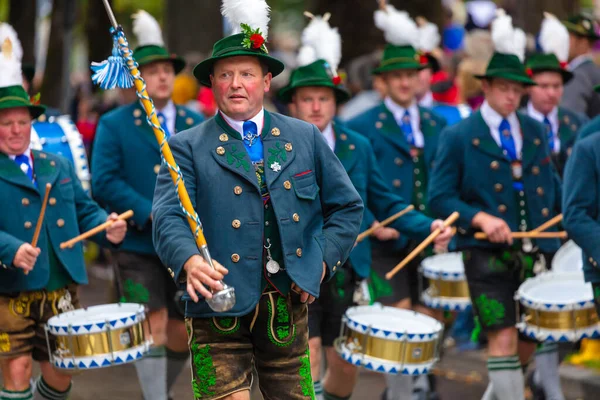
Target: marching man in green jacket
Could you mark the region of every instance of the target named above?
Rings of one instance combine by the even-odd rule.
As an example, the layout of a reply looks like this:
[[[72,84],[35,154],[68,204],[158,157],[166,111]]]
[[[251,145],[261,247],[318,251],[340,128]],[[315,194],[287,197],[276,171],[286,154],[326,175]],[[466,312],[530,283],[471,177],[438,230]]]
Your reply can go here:
[[[154,343],[149,355],[135,363],[136,369],[145,400],[166,400],[168,393],[188,359],[187,338],[183,315],[175,301],[177,287],[157,256],[152,241],[152,222],[151,209],[156,179],[161,163],[160,149],[153,132],[146,120],[146,114],[137,99],[134,103],[120,107],[105,115],[100,119],[94,143],[92,161],[92,191],[96,200],[109,210],[121,213],[129,209],[134,211],[128,234],[122,246],[114,253],[122,288],[119,294],[121,301],[145,304],[149,311],[148,316]],[[185,66],[184,60],[169,53],[163,43],[160,27],[155,19],[144,11],[139,11],[134,17],[134,31],[138,37],[139,46],[134,50],[134,57],[138,63],[149,94],[156,106],[159,120],[167,135],[175,135],[198,124],[203,120],[202,116],[173,103],[172,98],[175,77]]]
[[[22,85],[21,63],[15,54],[22,54],[18,40],[11,27],[12,34],[1,37],[2,49],[0,56],[0,194],[0,308],[0,367],[3,385],[0,395],[0,400],[31,400],[35,391],[36,399],[61,400],[68,398],[71,387],[71,376],[61,372],[50,365],[44,326],[52,316],[78,308],[77,284],[88,284],[82,244],[78,243],[71,248],[61,249],[60,244],[107,221],[117,219],[116,213],[109,215],[86,195],[69,161],[63,157],[30,149],[31,120],[44,113],[45,107],[32,104]],[[119,244],[126,234],[126,223],[118,219],[103,233],[92,238],[101,244]],[[31,243],[41,210],[47,184],[52,184],[39,236],[39,240],[35,248]],[[33,389],[30,384],[34,359],[40,363],[41,375]],[[55,348],[55,341],[50,334],[50,347]]]
[[[531,230],[559,213],[561,193],[559,179],[551,160],[546,140],[546,132],[542,124],[516,111],[525,88],[535,84],[528,75],[522,62],[525,46],[525,34],[512,26],[512,19],[501,10],[492,25],[492,35],[496,49],[484,76],[479,76],[486,99],[478,112],[442,133],[430,186],[430,208],[439,216],[446,217],[457,210],[460,214],[458,222],[457,249],[463,251],[465,270],[474,309],[488,338],[488,372],[491,382],[485,397],[500,400],[524,400],[522,364],[526,364],[535,349],[535,343],[519,342],[516,328],[517,318],[513,295],[525,278],[532,275],[531,267],[535,259],[556,251],[560,245],[559,240],[513,241],[511,232]],[[482,230],[488,237],[487,241],[474,238],[474,232]]]
[[[160,258],[187,291],[186,313],[192,359],[192,385],[196,399],[249,400],[253,367],[257,371],[263,396],[272,399],[314,399],[309,356],[307,305],[320,295],[320,282],[331,279],[347,260],[359,231],[363,208],[361,199],[340,163],[317,128],[304,122],[266,111],[263,106],[264,94],[269,91],[272,77],[281,73],[284,67],[280,61],[268,55],[265,44],[269,6],[263,1],[249,11],[246,2],[224,0],[222,11],[237,32],[214,44],[212,56],[195,67],[194,74],[201,83],[212,88],[219,110],[217,115],[198,126],[171,138],[169,145],[180,168],[193,205],[203,225],[203,231],[216,265],[216,271],[202,258],[178,201],[168,169],[163,165],[158,177],[153,206],[155,247]],[[236,303],[230,310],[218,313],[212,310],[206,300],[213,297],[209,289],[222,290],[221,279],[236,290]]]
[[[300,67],[292,73],[289,84],[279,92],[280,99],[289,105],[295,117],[315,125],[323,135],[329,146],[341,162],[364,203],[378,219],[382,220],[409,206],[400,196],[393,193],[385,181],[379,169],[372,147],[367,139],[334,120],[338,105],[349,99],[349,95],[336,72],[341,56],[336,50],[341,48],[341,39],[337,31],[329,26],[326,16],[314,17],[303,33],[303,46],[300,50],[299,61]],[[321,297],[309,306],[309,341],[311,357],[311,368],[317,400],[333,400],[350,398],[358,377],[358,368],[344,360],[334,351],[333,342],[339,334],[343,315],[353,303],[353,295],[357,280],[367,279],[371,265],[371,250],[369,240],[364,240],[356,245],[345,265],[337,271],[336,278],[321,285]],[[421,241],[433,230],[443,225],[442,221],[435,221],[419,212],[413,211],[392,223],[392,227],[414,240]],[[446,248],[451,236],[450,228],[446,228],[436,240],[438,248]],[[327,368],[324,381],[321,386],[321,355],[324,346],[326,352]],[[362,232],[370,227],[364,218],[361,227]],[[407,388],[408,395],[412,395],[412,390]]]

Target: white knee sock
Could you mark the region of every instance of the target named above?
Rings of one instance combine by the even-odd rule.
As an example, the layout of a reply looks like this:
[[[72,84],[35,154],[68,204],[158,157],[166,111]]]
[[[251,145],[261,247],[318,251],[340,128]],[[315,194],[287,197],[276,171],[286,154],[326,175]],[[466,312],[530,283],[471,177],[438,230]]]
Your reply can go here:
[[[386,374],[385,378],[387,386],[387,393],[386,400],[412,400],[413,384],[413,376],[399,374],[395,375]]]
[[[493,386],[493,390],[495,395],[498,400],[524,400],[524,380],[519,357],[516,355],[507,357],[489,357],[487,362],[489,378]]]
[[[565,399],[562,391],[559,372],[559,361],[558,346],[555,344],[542,344],[536,352],[535,359],[536,369],[534,375],[534,382],[543,389],[547,400],[563,400]]]
[[[167,359],[165,355],[164,348],[152,348],[148,355],[134,363],[144,398],[144,400],[167,400]]]

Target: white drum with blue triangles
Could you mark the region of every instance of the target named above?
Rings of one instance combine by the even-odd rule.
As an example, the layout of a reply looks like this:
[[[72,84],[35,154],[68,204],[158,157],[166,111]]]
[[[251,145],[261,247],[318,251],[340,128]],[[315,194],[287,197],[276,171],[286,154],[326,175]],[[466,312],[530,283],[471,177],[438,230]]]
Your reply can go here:
[[[435,319],[417,312],[374,304],[370,306],[361,306],[349,308],[343,319],[341,336],[335,340],[336,350],[344,360],[358,366],[380,373],[414,375],[428,374],[439,358],[439,347],[443,332],[443,325]]]
[[[421,292],[421,299],[425,305],[431,308],[449,311],[460,311],[464,310],[471,304],[468,286],[466,278],[463,260],[461,252],[451,252],[436,255],[425,258],[422,262],[420,268],[420,279],[427,279],[429,284],[427,288]]]
[[[559,272],[551,271],[541,274],[524,282],[519,288],[515,296],[520,309],[520,321],[516,326],[523,334],[530,338],[545,342],[575,342],[585,338],[600,338],[600,327],[595,307],[591,284],[585,282],[582,271]]]
[[[143,304],[121,303],[95,306],[63,313],[49,319],[46,328],[46,332],[51,364],[60,369],[68,371],[83,370],[101,368],[128,363],[142,358],[149,350],[151,343]]]
[[[72,163],[83,188],[89,196],[91,189],[91,179],[86,151],[81,135],[68,114],[56,117],[52,116],[36,120],[32,125],[31,134],[31,148],[34,150],[42,150],[49,153],[60,155],[68,159]]]

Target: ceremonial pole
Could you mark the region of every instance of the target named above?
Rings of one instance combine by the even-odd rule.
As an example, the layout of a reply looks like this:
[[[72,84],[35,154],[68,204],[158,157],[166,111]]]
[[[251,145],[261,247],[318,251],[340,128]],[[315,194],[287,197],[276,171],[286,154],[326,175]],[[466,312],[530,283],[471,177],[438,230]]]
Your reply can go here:
[[[141,76],[139,69],[122,28],[117,22],[108,0],[103,0],[112,27],[111,31],[115,46],[112,57],[102,63],[92,63],[92,68],[95,73],[93,78],[96,84],[105,89],[110,89],[117,87],[127,88],[134,85],[141,104],[146,113],[148,122],[152,128],[160,149],[163,161],[167,166],[174,184],[180,204],[195,238],[196,243],[204,259],[215,269],[212,260],[198,215],[194,209],[184,183],[183,175],[175,161],[167,141],[167,137],[158,120],[154,105],[147,92],[145,82]],[[225,312],[232,308],[235,303],[235,289],[222,282],[223,290],[213,293],[213,298],[205,300],[215,312]]]

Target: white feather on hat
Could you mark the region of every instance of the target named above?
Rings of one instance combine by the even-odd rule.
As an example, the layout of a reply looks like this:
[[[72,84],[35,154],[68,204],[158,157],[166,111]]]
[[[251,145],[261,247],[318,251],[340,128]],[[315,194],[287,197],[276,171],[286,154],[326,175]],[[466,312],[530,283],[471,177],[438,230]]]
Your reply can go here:
[[[307,65],[319,59],[324,59],[335,72],[341,61],[341,37],[337,28],[332,28],[329,23],[330,13],[323,16],[315,16],[309,13],[304,13],[312,19],[302,33],[302,46],[300,49],[298,57],[298,65],[301,66]]]
[[[565,26],[552,14],[545,12],[541,28],[539,40],[544,53],[549,54],[555,54],[559,61],[560,62],[567,62],[569,54],[569,33]]]
[[[138,46],[153,45],[164,47],[164,42],[161,28],[157,20],[147,12],[143,10],[140,10],[131,17],[134,19],[133,24],[133,31],[138,40]]]
[[[233,29],[233,34],[242,33],[241,24],[246,24],[255,29],[259,29],[262,36],[266,41],[268,34],[268,26],[270,19],[270,8],[265,0],[223,0],[221,11],[222,15],[227,19]]]
[[[441,39],[439,32],[438,26],[434,23],[430,22],[423,18],[417,18],[418,30],[418,45],[417,49],[425,53],[429,53],[433,50],[439,46]]]
[[[404,11],[399,11],[391,5],[387,5],[384,10],[378,9],[374,14],[375,25],[384,32],[385,41],[393,45],[399,46],[410,45],[417,49],[418,43],[418,29],[416,23],[410,18],[408,13]]]
[[[22,85],[23,79],[21,65],[21,61],[23,54],[21,44],[13,27],[5,23],[0,23],[0,43],[1,47],[0,62],[0,87],[7,87],[11,86]]]
[[[523,30],[513,27],[512,22],[512,18],[502,9],[498,9],[496,12],[496,17],[492,23],[491,28],[491,34],[495,49],[498,53],[516,55],[522,63],[525,57],[526,36]]]

